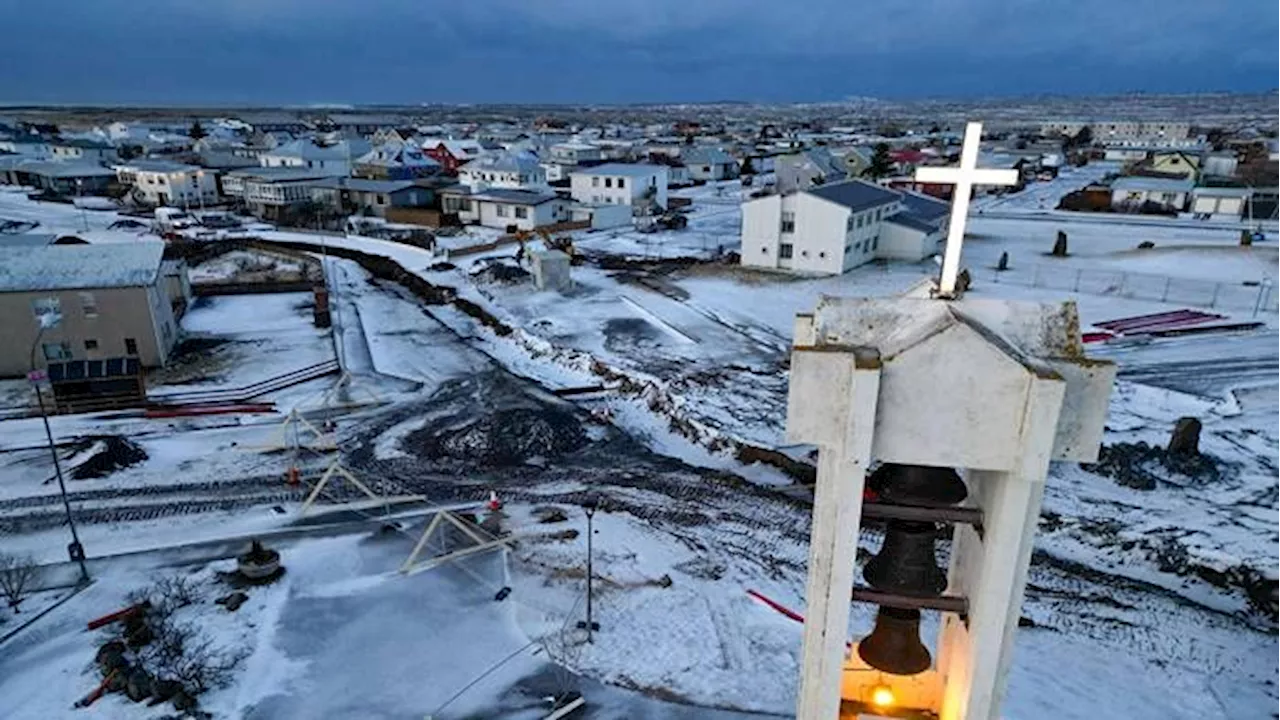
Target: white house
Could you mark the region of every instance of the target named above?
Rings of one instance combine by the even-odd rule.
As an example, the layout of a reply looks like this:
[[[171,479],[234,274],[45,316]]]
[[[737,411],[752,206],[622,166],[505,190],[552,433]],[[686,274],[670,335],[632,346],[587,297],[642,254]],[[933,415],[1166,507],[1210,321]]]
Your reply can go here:
[[[1195,184],[1194,179],[1172,179],[1134,176],[1117,178],[1111,185],[1112,195],[1111,204],[1114,209],[1123,210],[1136,209],[1145,203],[1150,202],[1179,211],[1185,208],[1188,197]]]
[[[785,194],[772,194],[750,200],[743,204],[741,263],[745,266],[790,270],[794,272],[836,275],[877,258],[917,261],[936,253],[945,235],[949,210],[946,203],[913,193],[899,193],[868,182],[852,180]]]
[[[262,167],[290,167],[317,171],[324,175],[343,176],[350,175],[354,159],[364,155],[372,148],[366,140],[343,140],[327,145],[321,145],[308,138],[303,138],[290,141],[262,153],[259,157],[259,162]]]
[[[107,142],[86,138],[71,138],[54,141],[50,143],[52,158],[56,160],[63,160],[101,162],[115,161],[118,157],[117,148]]]
[[[476,192],[464,184],[441,189],[438,193],[443,211],[447,213],[456,213],[461,222],[499,229],[506,229],[513,226],[520,230],[528,230],[569,220],[569,202],[553,192],[521,189],[491,188]]]
[[[597,162],[603,160],[603,150],[598,146],[586,143],[571,141],[550,145],[549,160],[555,163],[565,165],[574,165],[587,162]]]
[[[466,164],[459,169],[459,182],[477,192],[489,188],[522,189],[545,189],[547,184],[546,172],[539,162],[537,157],[527,152],[516,152],[504,151],[482,157]]]
[[[718,181],[738,177],[738,165],[736,160],[726,152],[718,148],[708,147],[690,147],[681,151],[680,157],[688,171],[690,178],[695,181]]]
[[[182,205],[187,206],[218,202],[217,180],[214,173],[197,166],[163,160],[139,159],[113,165],[119,182],[132,186],[135,199],[145,204],[157,206],[170,205]]]
[[[1233,177],[1237,171],[1238,159],[1235,151],[1219,151],[1206,153],[1203,157],[1201,168],[1201,173],[1206,176],[1225,177]]]
[[[1227,187],[1196,187],[1191,192],[1191,201],[1190,212],[1199,215],[1219,216],[1225,218],[1237,219],[1243,216],[1246,205],[1253,192],[1251,188]]]
[[[634,212],[651,200],[664,210],[667,206],[667,199],[669,172],[663,165],[609,163],[576,171],[570,174],[570,189],[573,200],[585,204],[620,204],[632,206]]]

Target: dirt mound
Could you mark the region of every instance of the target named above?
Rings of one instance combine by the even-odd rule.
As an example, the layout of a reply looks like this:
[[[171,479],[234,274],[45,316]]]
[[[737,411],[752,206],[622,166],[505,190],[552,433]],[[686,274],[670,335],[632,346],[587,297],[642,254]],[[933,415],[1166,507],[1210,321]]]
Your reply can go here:
[[[1199,453],[1169,453],[1165,448],[1137,442],[1101,446],[1098,462],[1094,464],[1080,464],[1083,469],[1113,479],[1120,485],[1141,490],[1154,490],[1160,482],[1181,487],[1209,484],[1220,480],[1231,465],[1210,455]]]
[[[109,435],[83,438],[77,441],[72,447],[72,453],[67,462],[72,478],[79,480],[103,477],[121,469],[135,465],[148,459],[148,454],[139,446],[127,439],[119,436]]]
[[[517,465],[535,458],[554,458],[586,445],[587,439],[578,421],[571,413],[553,408],[510,408],[496,410],[461,425],[453,425],[442,429],[426,428],[410,436],[409,440],[424,456],[436,459],[447,458],[479,465]]]
[[[501,283],[508,284],[521,282],[530,277],[530,273],[517,265],[502,261],[489,261],[470,273],[475,280],[490,283]]]

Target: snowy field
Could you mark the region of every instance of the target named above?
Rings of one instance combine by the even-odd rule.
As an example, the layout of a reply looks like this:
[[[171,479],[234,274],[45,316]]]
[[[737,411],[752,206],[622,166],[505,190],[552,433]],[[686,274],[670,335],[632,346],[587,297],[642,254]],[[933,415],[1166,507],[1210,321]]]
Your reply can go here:
[[[231,296],[200,301],[183,320],[184,333],[207,343],[158,378],[169,390],[240,386],[338,356],[375,404],[330,411],[315,405],[333,377],[275,394],[277,414],[160,420],[108,413],[53,418],[53,431],[72,470],[97,451],[94,436],[128,437],[147,457],[69,487],[97,582],[0,646],[0,717],[82,717],[70,704],[92,688],[92,635],[82,627],[159,572],[191,572],[214,597],[228,547],[258,533],[273,538],[290,571],[232,615],[205,599],[201,612],[216,635],[247,650],[232,683],[201,698],[215,717],[535,718],[546,714],[541,698],[572,687],[586,694],[597,718],[734,718],[789,715],[793,710],[801,627],[746,595],[749,588],[802,611],[809,510],[802,491],[776,468],[735,460],[732,443],[780,447],[786,396],[786,361],[795,313],[810,310],[821,295],[895,295],[937,271],[932,263],[865,266],[838,278],[798,279],[707,263],[684,268],[655,261],[736,246],[740,189],[731,182],[678,191],[695,199],[688,231],[577,234],[574,244],[598,261],[574,267],[575,288],[563,293],[536,290],[527,276],[492,272],[495,260],[510,266],[511,248],[458,260],[455,269],[432,269],[440,259],[420,248],[367,238],[325,237],[326,245],[390,257],[425,281],[450,288],[509,329],[498,333],[452,303],[431,305],[347,259],[328,260],[337,343],[311,325],[308,295]],[[1089,346],[1120,365],[1103,444],[1135,457],[1137,442],[1161,446],[1179,416],[1199,416],[1212,474],[1187,477],[1135,458],[1135,470],[1157,475],[1149,487],[1134,487],[1091,467],[1053,466],[1003,715],[1008,718],[1227,719],[1275,716],[1277,492],[1277,321],[1269,310],[1257,330]],[[1177,223],[1135,226],[1000,216],[974,218],[966,253],[978,296],[1031,300],[1077,299],[1084,324],[1187,307],[1177,299],[1128,298],[1104,287],[1046,287],[1044,282],[989,281],[1000,253],[1010,253],[1012,273],[1112,272],[1230,284],[1276,282],[1275,246],[1238,248],[1234,231]],[[295,404],[335,420],[343,464],[388,495],[419,494],[430,503],[476,502],[496,487],[520,546],[405,578],[394,572],[423,527],[421,516],[401,515],[400,532],[383,535],[357,513],[300,523],[296,515],[305,488],[283,484],[289,454],[261,452]],[[31,553],[63,578],[66,533],[38,418],[0,421],[0,535],[5,548]],[[589,491],[603,497],[595,522],[596,618],[603,627],[590,645],[571,627],[583,612],[585,529],[580,505]],[[71,233],[81,211],[0,192],[0,218],[31,218]],[[145,709],[111,694],[93,707],[97,718],[162,717],[164,708]],[[105,231],[115,214],[89,211],[90,242],[132,242],[137,236]],[[303,452],[304,476],[313,483],[330,458]],[[1046,257],[1058,229],[1069,233],[1070,258]],[[320,246],[316,235],[275,231],[264,238]],[[871,627],[870,608],[851,608],[855,637]],[[618,270],[599,267],[604,256],[650,259]],[[553,391],[597,385],[607,389],[563,399]],[[1219,309],[1230,320],[1255,320],[1251,309]],[[226,274],[226,261],[205,269],[210,277]],[[492,599],[503,585],[513,588],[505,603]]]

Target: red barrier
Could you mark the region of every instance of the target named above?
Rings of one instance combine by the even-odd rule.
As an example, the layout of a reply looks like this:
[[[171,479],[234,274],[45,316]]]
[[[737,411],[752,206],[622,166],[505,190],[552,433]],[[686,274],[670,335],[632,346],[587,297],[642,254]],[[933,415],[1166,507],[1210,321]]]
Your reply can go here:
[[[144,416],[150,419],[242,413],[270,413],[276,410],[274,403],[235,403],[237,404],[200,406],[182,406],[149,408],[144,412]]]
[[[94,630],[117,621],[121,620],[127,616],[143,609],[149,603],[139,603],[108,614],[88,622],[87,627],[88,630]]]

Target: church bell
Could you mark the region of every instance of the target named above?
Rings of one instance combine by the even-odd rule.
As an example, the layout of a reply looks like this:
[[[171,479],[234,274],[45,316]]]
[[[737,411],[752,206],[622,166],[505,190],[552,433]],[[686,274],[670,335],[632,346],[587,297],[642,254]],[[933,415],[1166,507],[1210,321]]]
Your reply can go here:
[[[869,585],[884,592],[921,597],[939,596],[946,589],[947,580],[944,572],[938,567],[935,554],[936,527],[934,523],[892,520],[887,523],[884,541],[880,552],[866,563],[863,569],[863,576]]]
[[[857,649],[859,657],[873,668],[889,674],[906,676],[919,674],[930,668],[931,660],[930,652],[919,639],[919,627],[921,615],[919,610],[881,607],[877,615],[874,630],[859,642]]]
[[[949,468],[889,463],[885,463],[869,476],[867,486],[876,493],[880,501],[893,504],[927,507],[945,507],[955,505],[966,499],[968,493],[964,482],[954,470]]]

